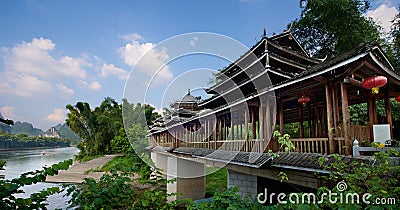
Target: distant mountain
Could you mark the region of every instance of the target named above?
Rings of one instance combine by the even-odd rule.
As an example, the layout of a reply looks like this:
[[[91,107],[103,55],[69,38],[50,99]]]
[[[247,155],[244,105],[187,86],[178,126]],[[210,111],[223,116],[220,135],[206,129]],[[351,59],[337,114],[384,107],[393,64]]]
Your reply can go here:
[[[57,130],[61,130],[59,129],[64,125],[60,123],[61,124],[59,124],[53,127]]]
[[[17,121],[12,127],[11,125],[11,133],[14,134],[26,134],[30,136],[39,136],[43,134],[43,130],[36,128],[33,127],[31,123]]]
[[[76,144],[81,141],[80,137],[71,130],[69,126],[65,123],[62,125],[57,129],[60,136],[62,138],[70,139],[71,140],[71,144]],[[57,128],[57,126],[54,127]]]

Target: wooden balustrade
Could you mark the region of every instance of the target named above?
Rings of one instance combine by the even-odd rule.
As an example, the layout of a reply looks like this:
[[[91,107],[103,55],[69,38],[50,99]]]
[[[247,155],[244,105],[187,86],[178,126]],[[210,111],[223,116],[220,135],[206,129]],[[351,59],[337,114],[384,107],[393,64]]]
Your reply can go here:
[[[329,153],[328,148],[328,138],[303,138],[301,139],[291,139],[295,147],[295,151],[297,152],[306,153],[314,153],[327,154]]]

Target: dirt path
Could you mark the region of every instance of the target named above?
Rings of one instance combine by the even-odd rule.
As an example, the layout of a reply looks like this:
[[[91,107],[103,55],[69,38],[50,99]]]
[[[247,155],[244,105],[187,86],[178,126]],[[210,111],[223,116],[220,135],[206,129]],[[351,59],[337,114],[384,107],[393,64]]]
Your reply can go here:
[[[84,172],[90,170],[88,169],[93,169],[100,168],[115,157],[118,155],[106,155],[106,156],[94,159],[83,163],[79,163],[78,161],[74,161],[74,164],[67,170],[63,171],[59,171],[59,174],[54,176],[47,176],[46,178],[46,182],[57,183],[82,183],[84,180],[84,178],[94,178],[97,182],[100,178],[104,173],[105,172],[90,172],[87,174]]]

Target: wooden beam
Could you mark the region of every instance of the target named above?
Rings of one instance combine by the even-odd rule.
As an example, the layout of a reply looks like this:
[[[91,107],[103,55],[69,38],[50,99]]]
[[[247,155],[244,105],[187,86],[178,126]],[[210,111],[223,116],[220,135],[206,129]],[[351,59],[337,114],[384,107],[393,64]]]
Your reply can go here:
[[[327,127],[329,146],[329,152],[330,154],[334,154],[335,153],[333,129],[334,127],[333,116],[332,99],[331,92],[332,94],[331,87],[329,84],[326,84],[325,86],[326,100],[326,105],[327,123]]]
[[[348,106],[347,88],[346,86],[342,81],[340,84],[341,93],[342,107],[343,134],[345,141],[345,145],[347,148],[345,149],[345,153],[346,155],[350,155],[350,151],[352,143],[350,137],[350,118]]]

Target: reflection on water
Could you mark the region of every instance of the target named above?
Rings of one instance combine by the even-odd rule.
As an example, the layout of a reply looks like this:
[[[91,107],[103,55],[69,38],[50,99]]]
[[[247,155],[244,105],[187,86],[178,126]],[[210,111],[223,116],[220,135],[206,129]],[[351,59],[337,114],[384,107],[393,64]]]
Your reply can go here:
[[[7,164],[4,171],[0,171],[0,174],[4,174],[6,179],[12,179],[18,177],[23,173],[42,169],[42,167],[51,165],[68,159],[72,159],[74,155],[80,151],[74,147],[67,147],[65,148],[42,149],[34,150],[4,151],[0,151],[0,160],[7,161]],[[50,209],[54,209],[59,208],[66,209],[66,201],[70,198],[66,198],[61,194],[50,196],[48,200],[50,205],[47,207]],[[26,193],[24,197],[32,193],[37,192],[43,189],[50,187],[56,186],[60,186],[59,184],[43,183],[39,183],[34,185],[24,187],[23,189]]]

